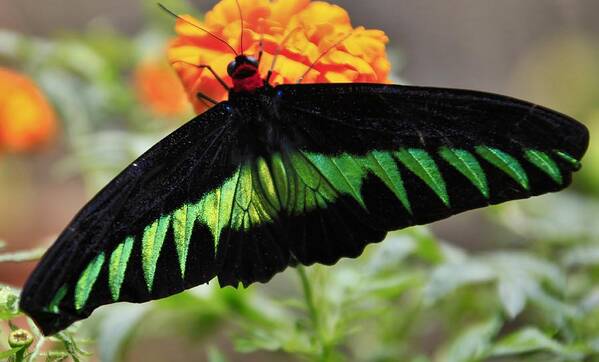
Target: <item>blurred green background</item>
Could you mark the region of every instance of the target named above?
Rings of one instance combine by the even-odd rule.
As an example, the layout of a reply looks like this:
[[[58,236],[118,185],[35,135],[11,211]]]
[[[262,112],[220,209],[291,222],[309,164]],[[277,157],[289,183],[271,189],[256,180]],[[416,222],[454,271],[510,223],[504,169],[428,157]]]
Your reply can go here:
[[[54,339],[35,339],[32,358],[75,358],[110,361],[299,361],[599,361],[599,199],[599,146],[593,142],[572,188],[564,192],[459,215],[433,225],[394,233],[381,245],[369,246],[360,259],[343,261],[333,267],[310,267],[304,280],[291,268],[268,283],[239,291],[208,286],[153,303],[102,308],[93,317]],[[25,152],[0,151],[0,276],[0,296],[0,352],[7,349],[8,320],[37,333],[15,309],[14,297],[35,263],[14,259],[35,259],[87,200],[114,175],[149,146],[193,116],[189,106],[176,107],[166,94],[144,97],[144,83],[172,84],[167,71],[160,71],[167,39],[174,35],[173,21],[149,1],[0,0],[0,66],[28,75],[42,90],[56,112],[57,133],[41,145]],[[353,24],[384,30],[390,37],[389,52],[395,78],[413,84],[477,89],[507,94],[555,108],[584,122],[593,133],[599,126],[599,2],[592,0],[451,0],[379,0],[367,1],[333,1],[349,11]],[[200,15],[216,2],[167,0],[163,2],[178,12]],[[149,103],[166,98],[167,111]]]

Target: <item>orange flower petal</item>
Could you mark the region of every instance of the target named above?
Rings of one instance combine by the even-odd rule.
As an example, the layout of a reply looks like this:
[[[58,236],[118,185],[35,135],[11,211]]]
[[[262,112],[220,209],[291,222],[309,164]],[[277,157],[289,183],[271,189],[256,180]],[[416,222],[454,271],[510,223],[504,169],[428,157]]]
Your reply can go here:
[[[160,61],[149,60],[139,64],[135,72],[135,83],[137,94],[142,103],[146,104],[156,114],[160,116],[175,116],[186,112],[188,108],[185,91],[178,80],[174,71],[169,68],[167,64]]]
[[[348,75],[336,72],[326,72],[324,75],[325,79],[329,82],[334,83],[344,83],[351,82],[354,78],[349,76]]]
[[[348,52],[356,56],[360,57],[369,62],[372,62],[376,57],[385,56],[385,46],[388,41],[388,39],[383,32],[377,31],[368,31],[358,28],[354,34],[343,42],[343,46],[347,49]]]
[[[310,4],[310,0],[279,0],[271,3],[271,8],[272,14],[271,19],[276,22],[283,24],[289,23],[290,19],[296,14],[303,10]]]
[[[369,63],[357,56],[341,51],[337,50],[330,53],[323,61],[324,64],[333,64],[340,65],[356,70],[357,72],[366,76],[371,76],[374,80],[376,77],[373,67]]]
[[[316,1],[309,4],[309,5],[295,16],[303,25],[331,25],[340,26],[344,25],[349,26],[350,22],[349,13],[339,6],[324,2]],[[289,23],[293,23],[292,19]]]
[[[265,77],[273,62],[275,53],[279,53],[271,79],[271,84],[294,83],[311,67],[303,79],[303,83],[316,82],[387,82],[390,68],[385,49],[388,39],[383,31],[352,27],[348,13],[341,7],[320,1],[300,0],[239,0],[244,23],[243,40],[245,54],[257,56],[261,41],[264,54],[258,71]],[[168,53],[170,62],[180,60],[199,65],[209,65],[229,84],[233,84],[225,68],[235,58],[231,50],[219,40],[179,20],[176,26],[178,37],[171,42]],[[241,21],[235,0],[222,0],[206,13],[205,21],[201,22],[188,15],[184,18],[200,26],[226,42],[238,52],[240,48]],[[179,63],[174,66],[196,111],[201,112],[210,107],[195,96],[200,91],[218,101],[226,99],[227,93],[208,71]],[[342,40],[350,33],[350,38]],[[321,56],[330,49],[328,54]]]

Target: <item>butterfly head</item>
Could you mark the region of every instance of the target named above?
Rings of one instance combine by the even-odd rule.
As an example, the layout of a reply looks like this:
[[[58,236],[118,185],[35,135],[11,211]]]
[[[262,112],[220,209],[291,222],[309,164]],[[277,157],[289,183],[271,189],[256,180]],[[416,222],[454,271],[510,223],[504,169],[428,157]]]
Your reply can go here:
[[[258,69],[259,65],[259,61],[251,56],[242,55],[237,56],[233,61],[229,63],[227,70],[233,81],[233,90],[236,92],[251,92],[258,88],[263,87],[264,83],[261,77]]]

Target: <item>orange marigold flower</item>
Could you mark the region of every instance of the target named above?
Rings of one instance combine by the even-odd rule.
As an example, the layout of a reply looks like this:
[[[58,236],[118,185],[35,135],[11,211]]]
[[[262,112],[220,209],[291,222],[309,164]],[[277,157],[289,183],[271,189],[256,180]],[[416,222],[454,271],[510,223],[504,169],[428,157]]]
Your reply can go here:
[[[348,13],[341,7],[320,1],[300,0],[273,1],[269,0],[239,0],[243,18],[243,39],[244,53],[256,57],[262,40],[264,53],[260,65],[260,73],[264,77],[270,68],[277,48],[281,47],[271,79],[271,84],[295,83],[321,55],[331,48],[314,66],[302,82],[388,82],[390,66],[386,53],[387,37],[383,31],[352,27]],[[178,37],[173,40],[169,48],[169,58],[176,69],[197,112],[201,113],[209,107],[195,96],[200,91],[218,101],[226,98],[226,92],[209,71],[184,63],[210,65],[219,76],[231,85],[231,80],[226,71],[227,65],[235,58],[229,48],[210,35],[179,19],[176,26]],[[205,29],[229,43],[233,48],[239,51],[241,22],[239,12],[235,0],[222,0],[206,15],[204,21],[199,21],[188,15],[183,15],[184,19]]]
[[[171,117],[179,115],[188,111],[187,97],[175,73],[165,61],[147,60],[139,64],[135,71],[135,86],[137,95],[141,102],[149,107],[153,113],[159,116],[164,116]]]
[[[0,150],[15,152],[27,151],[47,142],[54,135],[56,128],[56,120],[54,111],[40,90],[28,77],[5,68],[0,68],[0,113]]]

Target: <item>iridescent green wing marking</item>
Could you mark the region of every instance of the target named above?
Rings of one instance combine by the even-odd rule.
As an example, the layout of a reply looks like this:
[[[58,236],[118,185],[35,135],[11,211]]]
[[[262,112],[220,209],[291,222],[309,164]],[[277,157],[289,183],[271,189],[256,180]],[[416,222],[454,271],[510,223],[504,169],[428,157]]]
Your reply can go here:
[[[546,174],[553,180],[558,184],[562,185],[563,179],[562,172],[553,158],[546,153],[538,150],[527,149],[524,155],[527,160],[528,161],[537,167]]]
[[[445,205],[449,207],[450,202],[448,193],[447,192],[445,182],[436,164],[436,163],[425,149],[410,148],[408,149],[403,149],[394,154],[405,166],[408,169],[417,176],[431,188],[442,201]]]
[[[133,237],[128,237],[126,240],[119,244],[117,246],[112,252],[110,258],[109,276],[108,280],[112,298],[115,302],[119,300],[121,286],[124,280],[128,262],[131,255],[131,251],[135,240]]]
[[[518,154],[512,155],[496,148],[478,146],[470,150],[443,146],[435,150],[409,148],[396,151],[373,151],[361,156],[345,154],[333,156],[307,152],[302,152],[292,157],[291,167],[307,187],[298,190],[296,198],[300,200],[292,205],[283,204],[284,208],[298,215],[319,208],[325,208],[334,203],[341,197],[348,198],[367,213],[367,217],[376,225],[376,220],[388,218],[389,209],[403,209],[394,215],[395,221],[389,219],[389,224],[427,222],[430,214],[452,214],[470,206],[475,202],[482,206],[503,201],[506,192],[516,193],[522,197],[531,195],[531,181],[549,183],[556,189],[563,184],[563,173],[552,156],[539,150],[527,149]],[[383,192],[382,186],[390,193],[384,203],[367,196]],[[398,207],[390,208],[388,203],[397,203]],[[412,205],[419,211],[414,213]]]
[[[80,275],[75,286],[75,309],[80,310],[85,307],[85,306],[99,275],[105,260],[105,256],[103,252],[93,259]],[[61,289],[56,297],[62,294]]]
[[[454,168],[460,172],[464,176],[478,189],[485,198],[489,198],[490,194],[488,183],[486,175],[477,159],[473,154],[466,150],[446,147],[439,148],[439,154],[443,160],[450,164]]]
[[[500,149],[484,146],[477,146],[476,151],[480,156],[515,180],[522,188],[528,190],[530,186],[528,176],[519,161],[512,156],[503,151],[499,150]]]

